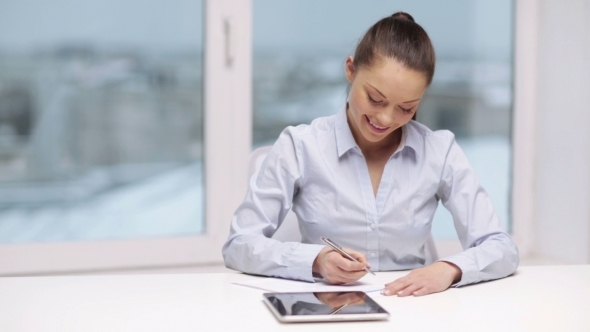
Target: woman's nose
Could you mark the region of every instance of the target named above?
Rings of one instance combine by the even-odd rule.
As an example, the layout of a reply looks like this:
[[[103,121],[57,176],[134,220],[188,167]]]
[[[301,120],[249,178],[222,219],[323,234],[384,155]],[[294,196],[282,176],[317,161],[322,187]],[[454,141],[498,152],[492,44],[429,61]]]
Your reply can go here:
[[[379,122],[379,125],[386,126],[390,126],[394,121],[394,114],[393,110],[388,109],[380,112],[376,117]]]

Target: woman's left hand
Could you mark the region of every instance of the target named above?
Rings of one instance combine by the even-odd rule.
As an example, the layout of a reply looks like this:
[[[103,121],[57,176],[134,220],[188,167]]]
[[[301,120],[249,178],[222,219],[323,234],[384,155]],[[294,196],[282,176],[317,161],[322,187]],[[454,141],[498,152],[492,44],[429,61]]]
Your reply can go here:
[[[396,295],[401,297],[406,296],[420,296],[443,291],[449,288],[452,283],[461,279],[462,272],[455,264],[442,261],[438,261],[426,267],[415,269],[407,275],[392,282],[387,284],[382,292],[383,295]]]

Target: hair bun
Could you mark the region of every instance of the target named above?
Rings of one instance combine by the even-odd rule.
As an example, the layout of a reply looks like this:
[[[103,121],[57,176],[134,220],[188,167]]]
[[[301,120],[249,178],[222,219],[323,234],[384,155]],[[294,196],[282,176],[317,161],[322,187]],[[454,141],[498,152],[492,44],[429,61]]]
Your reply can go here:
[[[408,20],[414,22],[415,22],[414,18],[409,14],[405,12],[400,11],[395,13],[390,17],[393,18],[397,19]]]

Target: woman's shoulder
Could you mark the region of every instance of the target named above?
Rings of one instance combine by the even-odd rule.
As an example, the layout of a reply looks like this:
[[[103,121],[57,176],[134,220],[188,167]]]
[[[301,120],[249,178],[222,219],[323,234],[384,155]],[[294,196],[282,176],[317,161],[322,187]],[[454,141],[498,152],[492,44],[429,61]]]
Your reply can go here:
[[[407,131],[407,144],[413,148],[420,155],[426,160],[430,160],[430,162],[436,160],[442,164],[445,162],[446,156],[450,150],[454,146],[455,136],[450,130],[433,130],[421,123],[412,120],[406,125]]]
[[[289,126],[284,129],[282,133],[296,139],[304,140],[308,138],[320,136],[328,134],[334,130],[334,124],[336,115],[329,116],[319,117],[312,120],[310,124],[302,124],[294,126]]]
[[[413,135],[425,141],[438,142],[445,144],[453,143],[455,136],[451,131],[445,129],[439,130],[433,130],[423,124],[413,120],[407,124],[408,134]]]
[[[280,155],[291,154],[301,156],[302,151],[306,151],[320,142],[331,142],[329,133],[333,132],[334,129],[335,115],[330,116],[315,118],[310,124],[302,124],[294,126],[288,126],[283,130],[273,145],[273,153]]]

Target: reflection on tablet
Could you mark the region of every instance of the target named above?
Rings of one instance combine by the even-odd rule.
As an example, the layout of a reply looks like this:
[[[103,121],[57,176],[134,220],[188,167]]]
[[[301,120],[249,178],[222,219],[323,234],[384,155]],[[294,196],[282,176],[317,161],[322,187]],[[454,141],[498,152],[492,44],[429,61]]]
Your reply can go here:
[[[363,292],[319,292],[317,293],[277,293],[269,294],[268,300],[280,314],[284,316],[297,315],[336,315],[356,314],[379,313],[386,313],[383,309]]]

